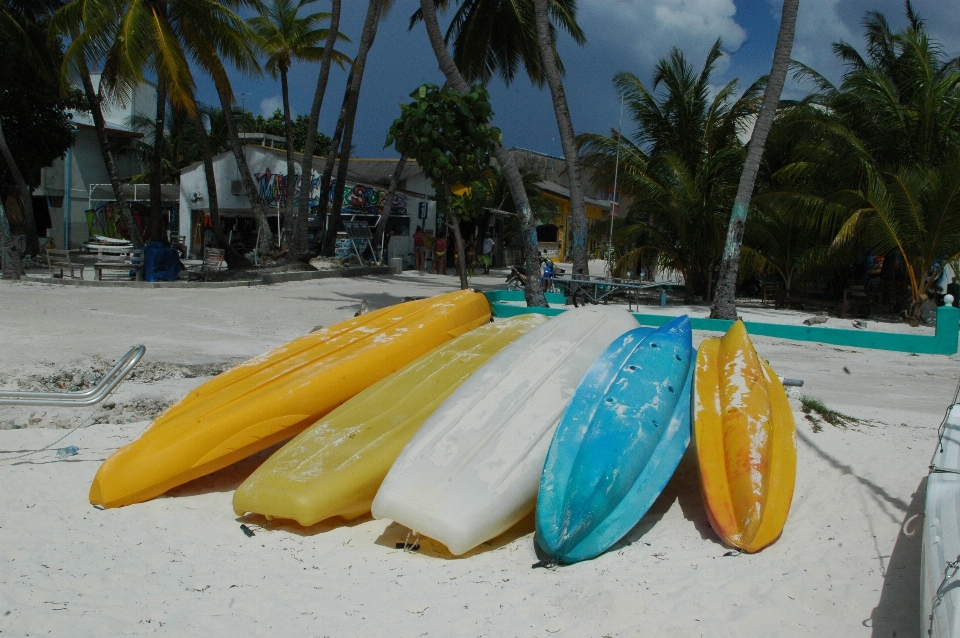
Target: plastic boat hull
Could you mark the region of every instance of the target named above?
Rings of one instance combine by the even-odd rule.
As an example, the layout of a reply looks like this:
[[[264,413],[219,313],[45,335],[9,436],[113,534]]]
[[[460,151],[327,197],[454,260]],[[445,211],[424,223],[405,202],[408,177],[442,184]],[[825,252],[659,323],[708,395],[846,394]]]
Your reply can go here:
[[[574,390],[590,366],[614,339],[638,324],[624,309],[599,306],[570,310],[527,333],[490,360],[448,397],[403,450],[385,479],[373,503],[372,512],[376,518],[389,518],[445,544],[457,556],[511,528],[534,508],[543,463],[556,425]]]
[[[712,527],[725,543],[747,552],[756,552],[774,542],[782,533],[792,501],[796,472],[796,432],[791,409],[783,387],[769,364],[759,358],[741,321],[737,321],[723,337],[703,340],[698,351],[694,388],[694,437],[699,465],[703,498]]]
[[[561,563],[572,563],[595,557],[608,549],[636,525],[662,491],[679,464],[690,440],[690,401],[694,362],[690,321],[684,315],[657,329],[639,328],[620,336],[596,361],[580,383],[557,428],[543,470],[537,504],[537,539],[541,549]]]
[[[158,417],[151,427],[136,441],[118,450],[102,464],[90,488],[90,502],[103,507],[113,507],[140,502],[157,496],[174,487],[227,466],[293,436],[354,395],[440,345],[490,321],[490,308],[483,295],[472,291],[461,291],[427,299],[407,302],[356,317],[301,337],[264,355],[248,361],[204,383]]]
[[[334,516],[351,519],[369,512],[374,497],[388,470],[405,445],[440,404],[476,370],[498,352],[534,327],[548,320],[542,315],[528,314],[482,326],[439,347],[399,371],[358,394],[296,437],[262,464],[235,492],[233,502],[237,515],[253,512],[272,518],[291,519],[308,526]]]

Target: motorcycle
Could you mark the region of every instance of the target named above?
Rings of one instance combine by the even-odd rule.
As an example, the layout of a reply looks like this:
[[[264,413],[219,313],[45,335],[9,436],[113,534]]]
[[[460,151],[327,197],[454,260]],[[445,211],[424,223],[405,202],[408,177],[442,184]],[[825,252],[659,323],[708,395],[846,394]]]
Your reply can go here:
[[[540,256],[540,281],[542,289],[546,292],[556,292],[556,287],[554,281],[555,277],[559,276],[564,274],[565,270],[556,266],[551,259]],[[519,265],[511,266],[511,269],[505,281],[508,289],[515,290],[523,290],[525,286],[528,274],[526,268]]]

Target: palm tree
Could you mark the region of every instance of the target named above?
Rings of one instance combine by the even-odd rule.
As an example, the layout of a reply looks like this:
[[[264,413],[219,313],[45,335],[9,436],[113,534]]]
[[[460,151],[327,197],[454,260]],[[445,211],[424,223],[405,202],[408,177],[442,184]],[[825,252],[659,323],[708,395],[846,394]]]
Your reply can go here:
[[[711,311],[711,318],[734,320],[736,315],[735,293],[740,252],[747,215],[766,140],[774,120],[788,69],[794,36],[799,0],[784,0],[779,31],[770,75],[748,149],[736,197],[733,204],[714,302]]]
[[[260,14],[248,21],[258,38],[258,46],[268,56],[264,68],[275,78],[280,75],[285,131],[287,170],[284,231],[288,245],[295,228],[293,214],[295,201],[294,196],[296,185],[293,140],[293,126],[289,102],[288,71],[294,61],[323,61],[324,47],[320,45],[328,39],[328,29],[319,28],[319,24],[330,18],[330,13],[314,13],[302,18],[298,15],[301,9],[318,0],[301,0],[295,5],[292,0],[272,0],[272,4],[259,6]],[[331,58],[342,67],[350,59],[334,50]],[[346,37],[340,34],[339,39],[349,41]]]
[[[586,247],[587,222],[583,188],[574,131],[557,61],[557,56],[549,19],[550,0],[535,0],[537,37],[543,68],[550,90],[567,168],[570,194],[572,245],[572,260],[573,276],[589,275]]]
[[[846,67],[841,85],[835,86],[808,66],[796,65],[799,77],[812,82],[816,90],[782,119],[798,140],[794,161],[780,171],[809,186],[825,201],[840,206],[843,210],[810,210],[826,224],[843,228],[832,247],[851,246],[858,241],[862,249],[885,249],[890,264],[899,255],[903,260],[911,294],[910,314],[916,318],[935,265],[949,258],[950,248],[937,243],[926,235],[949,226],[946,209],[925,193],[943,188],[945,167],[954,166],[960,149],[960,62],[945,55],[941,47],[927,36],[923,22],[906,2],[907,28],[894,33],[882,13],[869,12],[864,23],[866,57],[844,42],[835,44],[833,49]],[[885,220],[892,225],[883,233],[875,226]],[[901,200],[908,196],[917,198],[909,206]],[[903,216],[907,211],[918,216],[910,221]]]
[[[635,200],[627,218],[620,222],[613,238],[618,247],[617,272],[636,271],[638,264],[653,261],[684,274],[687,295],[709,298],[712,274],[721,253],[725,213],[733,199],[734,185],[743,163],[743,148],[737,135],[754,115],[763,83],[759,80],[737,97],[738,84],[735,79],[714,93],[712,78],[723,49],[718,39],[709,52],[701,70],[697,72],[677,48],[655,66],[652,90],[632,73],[618,73],[613,81],[637,127],[631,139],[618,130],[611,136],[584,134],[577,137],[584,165],[591,167],[597,187],[611,188],[619,156],[618,189]]]
[[[539,252],[536,234],[536,224],[529,201],[523,186],[522,177],[512,157],[501,142],[496,149],[496,157],[503,171],[523,225],[525,265],[529,273],[538,272],[540,265],[537,259]],[[431,45],[441,71],[444,75],[449,86],[463,94],[469,93],[469,87],[447,49],[438,23],[436,8],[433,0],[420,0],[421,13]],[[529,306],[547,306],[546,300],[536,277],[528,277],[525,288],[525,298]]]
[[[316,140],[317,127],[327,84],[335,43],[338,33],[341,9],[341,0],[332,0],[330,24],[321,62],[319,74],[309,117],[301,167],[302,183],[298,204],[299,214],[297,218],[294,253],[302,257],[308,255],[308,220],[312,187],[313,162]],[[337,141],[332,141],[331,146],[335,145]]]
[[[948,263],[960,259],[960,152],[957,157],[936,167],[904,166],[895,172],[878,171],[869,165],[866,169],[865,187],[859,191],[846,193],[852,199],[851,207],[854,211],[846,221],[834,241],[834,245],[841,245],[857,237],[877,254],[898,253],[902,257],[911,291],[911,304],[907,314],[912,317],[919,317],[920,306]]]
[[[161,209],[160,194],[164,127],[167,102],[190,116],[196,116],[195,85],[188,59],[212,76],[226,111],[232,106],[232,94],[221,58],[226,59],[242,70],[259,70],[252,46],[253,37],[249,26],[232,10],[244,4],[245,0],[77,0],[81,4],[58,18],[59,33],[80,33],[67,50],[67,57],[73,61],[102,61],[101,90],[103,94],[122,101],[129,99],[131,87],[145,81],[144,72],[151,71],[157,76],[157,114],[153,150],[150,161],[151,227],[155,234],[159,229]],[[248,192],[261,232],[261,247],[272,245],[272,237],[262,205],[254,192]],[[231,129],[235,154],[241,150],[235,128]],[[238,164],[244,177],[245,160],[238,156]],[[252,177],[246,175],[249,182],[248,191],[252,188]]]
[[[576,0],[527,0],[523,2],[503,2],[499,0],[462,0],[446,34],[446,41],[453,40],[453,59],[467,82],[488,82],[495,73],[508,85],[515,79],[516,72],[522,64],[531,80],[537,87],[547,83],[550,89],[566,163],[571,197],[571,223],[573,239],[573,270],[575,276],[587,272],[586,241],[586,221],[583,189],[573,127],[561,79],[564,69],[555,47],[556,31],[555,23],[573,37],[574,41],[582,46],[587,39],[576,21]],[[411,28],[422,18],[422,9],[411,17]],[[436,4],[440,11],[449,7],[449,0],[442,0]]]
[[[368,8],[358,49],[351,71],[351,80],[348,85],[345,98],[343,135],[339,145],[339,159],[334,187],[332,208],[328,217],[327,228],[321,253],[326,256],[333,256],[335,252],[336,237],[339,225],[344,190],[347,177],[354,127],[360,92],[367,56],[376,36],[379,22],[386,16],[393,4],[393,0],[369,0]]]
[[[107,33],[114,33],[117,25],[97,23],[98,18],[103,16],[105,9],[97,0],[77,0],[66,5],[55,14],[50,27],[51,34],[71,35],[71,44],[66,51],[60,77],[64,91],[71,82],[77,82],[82,86],[93,121],[101,154],[128,238],[135,247],[142,247],[144,243],[139,228],[136,224],[122,187],[107,134],[101,103],[106,99],[101,86],[95,90],[88,66],[96,54],[92,50],[95,44],[101,52],[108,36],[100,36],[87,29],[87,25],[95,25]],[[70,204],[65,198],[65,206]]]

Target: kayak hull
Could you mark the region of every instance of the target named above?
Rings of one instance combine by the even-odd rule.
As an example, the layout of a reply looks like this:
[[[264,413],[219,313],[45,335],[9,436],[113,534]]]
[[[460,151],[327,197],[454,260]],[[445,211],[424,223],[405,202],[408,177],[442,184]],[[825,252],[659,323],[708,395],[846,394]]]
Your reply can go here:
[[[293,436],[354,395],[440,345],[490,321],[489,307],[483,295],[470,290],[405,303],[368,313],[301,337],[260,357],[249,360],[199,386],[159,416],[140,438],[111,455],[99,469],[90,490],[91,503],[104,507],[128,505],[153,498],[179,485],[227,466]]]
[[[543,463],[556,425],[574,390],[591,364],[617,336],[638,325],[635,319],[623,309],[608,307],[590,307],[570,310],[527,333],[487,362],[443,403],[407,445],[387,475],[373,503],[372,512],[376,518],[389,518],[442,543],[457,556],[502,533],[524,518],[534,507]]]
[[[541,549],[559,562],[570,564],[602,554],[634,527],[658,497],[679,464],[690,440],[690,401],[694,356],[689,318],[682,316],[654,331],[648,328],[633,329],[616,340],[589,369],[560,421],[545,463],[537,503],[537,539]]]
[[[260,466],[235,492],[233,502],[237,515],[253,512],[273,518],[291,519],[308,526],[334,516],[350,519],[367,513],[388,470],[403,448],[436,408],[479,367],[498,352],[534,327],[548,320],[543,315],[529,314],[484,325],[437,348],[399,371],[358,394],[297,436]]]
[[[759,551],[776,540],[782,532],[791,505],[796,475],[796,432],[792,412],[783,387],[771,367],[757,355],[742,322],[736,321],[724,337],[704,340],[698,350],[694,389],[694,437],[700,470],[702,494],[709,518],[716,533],[728,544],[749,553]]]

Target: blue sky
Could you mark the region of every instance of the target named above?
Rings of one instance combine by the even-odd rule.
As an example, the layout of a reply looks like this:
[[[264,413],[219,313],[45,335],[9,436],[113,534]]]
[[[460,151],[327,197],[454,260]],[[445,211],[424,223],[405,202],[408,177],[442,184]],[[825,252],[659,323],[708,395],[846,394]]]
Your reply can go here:
[[[560,52],[568,73],[564,81],[576,132],[606,132],[617,125],[620,104],[611,83],[614,73],[627,70],[649,83],[653,67],[674,45],[682,49],[698,68],[715,39],[722,36],[726,51],[717,79],[719,83],[738,77],[744,87],[769,70],[783,0],[579,0],[579,21],[589,41],[579,48],[567,37],[560,38]],[[415,0],[396,0],[391,14],[381,24],[367,63],[354,137],[358,157],[394,156],[392,149],[382,149],[388,126],[399,115],[398,103],[409,101],[408,94],[423,82],[443,83],[422,25],[410,32],[407,28],[409,16],[420,4]],[[902,0],[801,0],[793,57],[816,68],[836,82],[842,72],[829,47],[834,41],[844,40],[860,46],[860,26],[866,11],[881,11],[897,29],[905,23]],[[521,76],[509,88],[496,79],[490,85],[496,125],[503,130],[505,144],[557,155],[562,155],[548,90],[535,88]],[[929,31],[952,57],[960,54],[960,12],[952,0],[914,0],[914,6],[926,22]],[[268,76],[254,79],[234,75],[236,100],[255,113],[269,114],[281,104],[279,83]],[[296,65],[292,70],[290,80],[293,113],[308,113],[318,73],[317,65]],[[320,129],[330,135],[340,109],[347,74],[334,67],[322,109]],[[340,30],[355,41],[339,47],[350,56],[356,52],[367,3],[361,0],[346,0]],[[201,82],[201,99],[212,103],[216,98],[209,84]],[[329,10],[329,0],[320,0],[312,6],[319,10]],[[787,95],[798,96],[799,87],[787,87]]]

